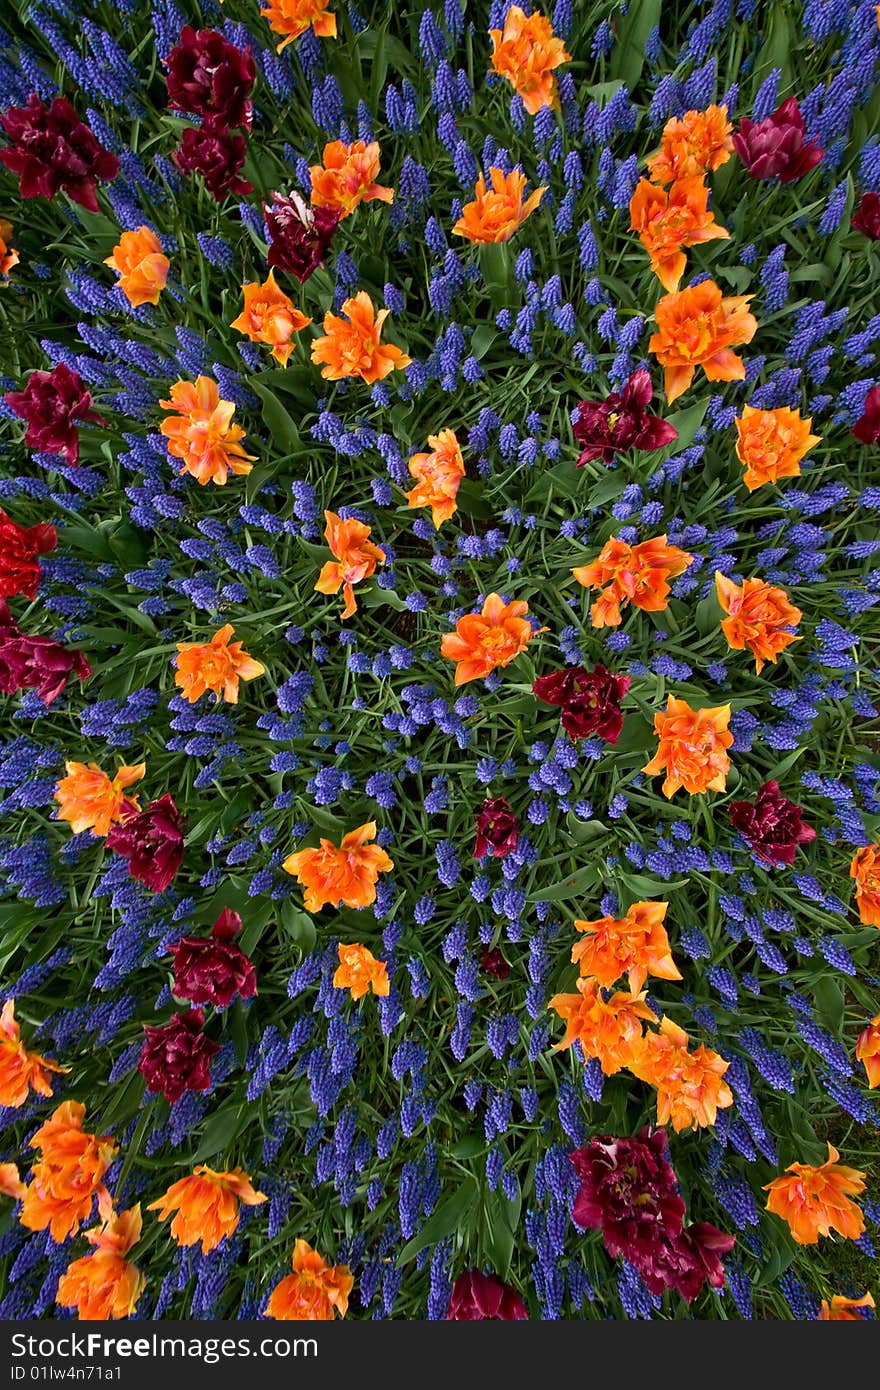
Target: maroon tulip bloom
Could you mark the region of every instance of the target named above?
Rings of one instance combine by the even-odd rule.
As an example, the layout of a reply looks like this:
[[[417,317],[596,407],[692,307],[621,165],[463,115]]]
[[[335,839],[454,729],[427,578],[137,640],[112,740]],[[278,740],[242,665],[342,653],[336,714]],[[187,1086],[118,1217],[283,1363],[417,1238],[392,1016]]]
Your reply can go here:
[[[71,675],[76,674],[82,682],[91,674],[90,666],[81,651],[69,649],[52,638],[25,635],[15,622],[5,601],[0,599],[0,691],[8,695],[20,690],[35,689],[47,707],[63,692]]]
[[[784,101],[770,117],[756,123],[746,118],[741,119],[739,130],[732,137],[734,149],[745,168],[753,178],[767,180],[774,178],[785,184],[801,178],[820,162],[824,152],[816,141],[806,141],[804,122],[797,100],[792,97]]]
[[[181,29],[178,43],[170,51],[164,61],[168,69],[166,81],[170,108],[210,118],[217,127],[251,126],[252,104],[249,98],[256,78],[256,67],[250,48],[242,49],[227,41],[219,31],[208,29],[195,30],[188,24]]]
[[[793,863],[798,845],[810,843],[816,838],[816,831],[802,821],[800,807],[783,796],[776,781],[770,780],[762,786],[754,802],[735,801],[730,804],[730,821],[733,828],[745,839],[756,856],[764,862],[779,865],[789,865]]]
[[[629,449],[637,449],[648,452],[660,449],[677,438],[677,431],[671,424],[646,412],[653,395],[650,373],[641,368],[632,374],[620,392],[613,392],[603,401],[582,401],[577,408],[577,418],[573,424],[573,436],[583,447],[576,466],[580,468],[598,458],[608,467],[618,454]]]
[[[68,100],[57,96],[48,109],[36,93],[31,93],[26,107],[11,107],[0,118],[0,122],[11,143],[0,152],[0,161],[19,176],[19,192],[24,199],[42,196],[52,199],[62,188],[77,203],[93,212],[99,211],[96,195],[97,182],[113,180],[119,172],[119,162],[116,156],[104,149]]]
[[[880,193],[869,191],[862,195],[857,209],[851,219],[851,226],[862,233],[871,240],[880,240]]]
[[[41,577],[41,568],[36,557],[52,551],[57,546],[57,533],[55,527],[47,523],[42,523],[25,529],[12,520],[0,507],[0,597],[5,598],[22,594],[31,601],[35,597]]]
[[[636,1270],[654,1295],[674,1287],[690,1302],[708,1280],[716,1289],[724,1286],[724,1272],[719,1256],[732,1248],[736,1239],[703,1222],[684,1227],[685,1207],[669,1157],[666,1130],[645,1128],[635,1138],[596,1137],[584,1148],[571,1152],[570,1159],[581,1182],[571,1215],[575,1223],[583,1229],[600,1229],[610,1257],[623,1256]]]
[[[92,408],[92,396],[79,374],[62,362],[49,372],[38,370],[31,372],[24,390],[5,393],[4,399],[16,415],[28,424],[23,442],[36,451],[49,454],[59,453],[68,465],[77,466],[79,454],[79,434],[75,421],[82,421],[106,425],[106,420]]]
[[[475,1267],[457,1276],[454,1283],[445,1315],[445,1320],[528,1320],[528,1311],[525,1302],[513,1287],[505,1283],[495,1274],[484,1274]]]
[[[864,403],[862,415],[852,428],[851,433],[861,442],[867,445],[873,445],[880,442],[880,386],[874,386],[868,392]]]
[[[565,668],[537,678],[533,685],[533,692],[539,699],[560,709],[562,726],[573,740],[596,735],[612,745],[617,742],[622,728],[623,718],[621,703],[629,688],[631,678],[610,672],[602,663],[597,663],[592,672],[581,666]]]
[[[510,973],[511,967],[499,948],[490,949],[486,946],[483,950],[480,963],[483,970],[500,981],[506,979]]]
[[[172,882],[180,867],[184,853],[183,819],[171,795],[167,794],[150,802],[144,810],[129,815],[122,821],[112,826],[106,840],[107,847],[127,859],[131,877],[145,884],[155,893],[163,892]]]
[[[725,1283],[725,1272],[720,1256],[729,1253],[735,1244],[736,1237],[720,1231],[709,1223],[697,1222],[686,1227],[678,1238],[667,1247],[667,1263],[664,1268],[666,1280],[664,1287],[674,1287],[689,1303],[697,1296],[707,1280],[712,1288],[721,1289]],[[651,1292],[661,1292],[656,1288]]]
[[[476,837],[474,857],[479,859],[488,854],[501,859],[517,848],[519,836],[518,823],[505,797],[487,798],[481,803],[476,816]]]
[[[236,995],[246,1000],[257,993],[254,965],[239,948],[232,944],[232,937],[241,930],[242,923],[239,915],[227,908],[223,911],[214,924],[210,938],[183,938],[170,949],[174,959],[174,996],[198,1004],[211,1003],[220,1008],[228,1007]]]
[[[303,284],[317,267],[322,266],[339,222],[339,212],[330,208],[309,206],[298,191],[293,191],[287,196],[274,191],[272,205],[263,204],[263,211],[270,237],[267,259],[269,265],[293,275]]]
[[[219,1046],[202,1032],[205,1018],[203,1009],[190,1009],[183,1013],[175,1014],[166,1024],[159,1026],[143,1025],[145,1037],[138,1066],[145,1079],[149,1090],[161,1093],[171,1104],[187,1091],[205,1091],[211,1089],[210,1058],[219,1051]]]
[[[252,184],[238,174],[246,158],[246,140],[241,134],[232,135],[226,130],[206,122],[200,129],[189,127],[183,133],[180,147],[171,155],[176,167],[185,175],[199,174],[203,176],[206,188],[217,202],[222,202],[229,191],[239,196],[252,192]]]
[[[645,1128],[635,1137],[597,1136],[586,1147],[572,1151],[570,1159],[581,1184],[573,1206],[572,1219],[582,1229],[601,1230],[609,1255],[613,1258],[621,1255],[641,1271],[657,1245],[658,1233],[677,1234],[682,1230],[685,1208],[669,1157],[666,1130]]]

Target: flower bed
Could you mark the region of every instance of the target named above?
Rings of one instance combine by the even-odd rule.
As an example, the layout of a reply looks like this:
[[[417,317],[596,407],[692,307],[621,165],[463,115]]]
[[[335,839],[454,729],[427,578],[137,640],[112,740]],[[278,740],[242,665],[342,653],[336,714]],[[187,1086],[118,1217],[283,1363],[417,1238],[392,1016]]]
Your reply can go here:
[[[3,1011],[0,1027],[0,1316],[185,1318],[857,1318],[870,1315],[880,1066],[880,745],[877,738],[878,260],[880,233],[880,31],[874,5],[842,2],[529,5],[322,0],[120,0],[11,6],[0,53],[4,473],[0,481],[0,842]]]

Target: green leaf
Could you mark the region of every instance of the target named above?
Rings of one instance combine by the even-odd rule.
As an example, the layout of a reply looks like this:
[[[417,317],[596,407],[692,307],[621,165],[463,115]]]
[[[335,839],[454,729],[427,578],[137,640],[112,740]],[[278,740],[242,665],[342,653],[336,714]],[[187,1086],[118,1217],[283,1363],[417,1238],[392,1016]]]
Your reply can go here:
[[[471,354],[479,360],[484,357],[494,342],[497,336],[495,326],[488,324],[481,324],[475,330],[472,336],[470,344]]]
[[[375,584],[362,591],[357,592],[358,603],[367,609],[373,609],[385,606],[389,606],[397,611],[407,611],[405,601],[394,590],[383,588]]]
[[[483,519],[494,519],[497,514],[495,506],[484,496],[483,485],[469,479],[464,479],[459,486],[457,497],[457,506],[463,514]]]
[[[658,461],[679,454],[692,443],[697,432],[703,423],[708,408],[709,397],[687,408],[674,412],[665,418],[678,432],[677,438],[651,458]]]
[[[140,1108],[145,1089],[145,1078],[136,1068],[112,1094],[108,1105],[101,1115],[97,1128],[98,1133],[109,1131],[116,1127],[125,1125]]]
[[[844,994],[842,986],[834,976],[826,975],[816,981],[813,987],[813,992],[819,1017],[834,1034],[839,1037],[843,1025],[844,1009]]]
[[[626,16],[619,25],[618,36],[610,57],[608,70],[612,79],[617,79],[632,91],[640,77],[646,56],[646,43],[653,28],[659,23],[661,14],[661,0],[639,0],[629,6]]]
[[[207,1122],[199,1145],[195,1152],[187,1162],[194,1164],[203,1162],[219,1153],[225,1153],[229,1146],[252,1118],[252,1109],[249,1104],[238,1101],[212,1115]]]
[[[401,1267],[409,1262],[425,1247],[435,1244],[458,1230],[466,1213],[472,1209],[478,1197],[477,1182],[471,1177],[467,1177],[456,1191],[440,1205],[418,1233],[403,1248],[397,1257],[396,1264]]]
[[[280,453],[291,453],[300,445],[300,437],[298,427],[291,416],[272,391],[258,378],[252,378],[249,383],[261,399],[263,406],[262,415],[263,421],[273,438]]]
[[[591,888],[600,880],[600,870],[597,864],[588,864],[564,878],[551,883],[534,892],[527,898],[527,902],[548,901],[563,901],[578,897]]]
[[[609,827],[599,820],[593,819],[586,821],[580,820],[572,810],[566,814],[566,827],[570,835],[577,843],[581,844],[600,839],[611,833]]]
[[[521,1207],[521,1195],[510,1202],[499,1190],[487,1194],[482,1212],[483,1224],[483,1241],[495,1272],[503,1279],[509,1272],[514,1249]]]
[[[281,925],[290,938],[306,952],[312,950],[316,942],[317,935],[314,921],[310,915],[304,911],[296,908],[289,902],[282,902],[279,912],[279,920]]]
[[[632,895],[633,901],[640,900],[654,900],[662,898],[667,894],[687,885],[687,879],[670,880],[656,879],[643,875],[618,872],[615,879]]]

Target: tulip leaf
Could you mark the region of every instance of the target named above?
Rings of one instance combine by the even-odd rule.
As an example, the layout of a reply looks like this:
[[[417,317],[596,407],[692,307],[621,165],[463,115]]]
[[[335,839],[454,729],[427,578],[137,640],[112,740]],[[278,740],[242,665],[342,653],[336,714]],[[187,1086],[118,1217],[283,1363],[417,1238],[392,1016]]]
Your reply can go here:
[[[436,1243],[459,1230],[466,1214],[473,1211],[478,1195],[477,1182],[471,1177],[467,1177],[455,1192],[440,1205],[418,1233],[406,1244],[397,1256],[396,1265],[401,1267],[409,1262],[423,1249]]]
[[[578,897],[587,890],[593,887],[600,880],[600,870],[597,864],[588,864],[563,879],[550,883],[527,897],[527,902],[538,902],[563,901]]]
[[[611,78],[620,80],[631,92],[639,80],[646,57],[646,46],[649,35],[659,22],[661,13],[661,0],[639,0],[639,3],[631,3],[625,16],[619,24],[618,35],[610,56],[608,70]]]
[[[220,1153],[225,1153],[233,1141],[252,1119],[252,1109],[245,1101],[240,1100],[211,1115],[206,1124],[201,1141],[192,1157],[187,1161],[193,1164],[200,1163]]]

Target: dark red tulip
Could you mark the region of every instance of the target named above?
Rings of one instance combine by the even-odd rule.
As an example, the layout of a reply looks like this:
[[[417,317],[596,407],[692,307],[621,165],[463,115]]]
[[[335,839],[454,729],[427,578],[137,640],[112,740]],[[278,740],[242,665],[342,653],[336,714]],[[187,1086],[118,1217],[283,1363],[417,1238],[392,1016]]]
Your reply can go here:
[[[802,809],[783,796],[777,783],[771,780],[764,784],[753,802],[735,801],[730,804],[730,819],[732,827],[744,838],[758,858],[765,862],[781,865],[792,865],[799,845],[809,843],[816,838],[816,831],[802,821]]]
[[[178,42],[169,52],[164,61],[168,69],[166,81],[170,108],[210,118],[217,127],[250,127],[252,116],[251,94],[256,77],[256,67],[250,48],[242,49],[231,43],[218,31],[211,29],[196,30],[186,24],[181,30]]]
[[[736,1239],[703,1222],[684,1226],[685,1207],[670,1160],[666,1130],[645,1128],[636,1137],[599,1136],[569,1155],[581,1185],[573,1206],[572,1218],[577,1227],[600,1230],[611,1258],[621,1256],[636,1269],[652,1294],[659,1294],[674,1288],[689,1302],[701,1291],[707,1279],[714,1288],[724,1286],[724,1271],[719,1256],[732,1248]]]
[[[859,204],[851,219],[851,226],[862,233],[871,240],[880,240],[880,193],[869,191],[862,194]]]
[[[220,1008],[226,1008],[236,995],[244,999],[256,994],[256,977],[253,963],[231,940],[242,928],[240,915],[226,908],[216,920],[209,938],[183,938],[170,949],[174,959],[174,995],[196,1004],[211,1003]]]
[[[74,201],[92,212],[98,212],[96,192],[98,181],[114,180],[119,170],[119,162],[116,156],[104,149],[68,100],[57,96],[47,108],[37,94],[32,92],[25,107],[10,107],[0,119],[11,144],[0,151],[0,161],[19,176],[19,192],[24,199],[42,196],[52,199],[62,188]]]
[[[851,433],[861,442],[867,445],[877,444],[880,439],[880,386],[874,386],[868,392],[864,403],[862,415],[852,428]]]
[[[597,663],[592,672],[581,666],[565,668],[537,678],[533,685],[533,693],[541,700],[559,708],[562,726],[572,739],[597,736],[612,744],[617,742],[622,728],[623,718],[621,703],[629,688],[630,678],[610,671],[601,663]]]
[[[34,598],[40,582],[41,570],[37,557],[52,551],[57,546],[57,533],[53,524],[41,523],[28,528],[21,527],[0,508],[0,597],[8,598],[21,594],[30,600]]]
[[[199,174],[203,176],[206,188],[217,202],[221,202],[230,191],[238,196],[252,192],[252,184],[238,174],[246,158],[246,141],[244,136],[235,134],[207,122],[200,128],[188,127],[183,133],[180,146],[172,155],[173,161],[179,170],[186,175]]]
[[[49,637],[30,636],[22,632],[14,620],[5,600],[0,600],[0,691],[8,695],[20,690],[35,689],[47,708],[63,692],[71,675],[76,675],[82,681],[87,679],[91,673],[89,664],[81,651],[69,648]]]
[[[77,466],[79,454],[79,435],[76,422],[81,421],[106,425],[104,418],[92,408],[92,396],[79,374],[62,362],[49,371],[36,370],[31,372],[24,390],[7,392],[4,398],[15,414],[27,423],[24,442],[35,451],[50,454],[59,453],[68,465]]]
[[[182,862],[184,851],[183,819],[170,794],[166,794],[152,801],[141,811],[133,813],[120,822],[112,826],[106,840],[107,847],[127,859],[131,877],[145,884],[155,893],[163,892],[173,880]]]
[[[620,392],[613,392],[602,401],[582,401],[577,408],[577,417],[572,426],[574,438],[583,446],[576,466],[580,468],[599,457],[606,466],[611,464],[619,453],[632,449],[650,452],[663,447],[677,438],[677,431],[671,424],[646,412],[653,395],[650,373],[641,368],[632,374]]]
[[[323,207],[312,208],[299,193],[294,191],[287,196],[274,191],[272,204],[263,204],[263,211],[270,237],[267,259],[269,265],[293,275],[303,284],[316,269],[323,264],[339,222],[339,213],[334,209]]]
[[[171,1104],[187,1091],[205,1091],[211,1089],[210,1060],[219,1050],[219,1046],[202,1032],[205,1018],[203,1009],[191,1009],[175,1015],[166,1024],[159,1026],[144,1025],[145,1038],[138,1067],[145,1078],[149,1091],[161,1093]]]
[[[518,823],[505,797],[485,798],[478,809],[476,817],[476,838],[474,856],[479,859],[488,854],[501,858],[516,849],[519,837]]]
[[[804,122],[797,100],[792,97],[784,101],[772,115],[756,123],[746,118],[741,119],[739,130],[732,137],[734,149],[745,168],[756,179],[778,178],[781,183],[789,183],[802,177],[820,162],[824,152],[816,141],[806,141]]]
[[[504,1283],[495,1273],[485,1274],[475,1267],[457,1276],[454,1283],[445,1316],[446,1320],[528,1320],[528,1311],[525,1302],[513,1287]]]
[[[487,947],[482,950],[480,965],[483,970],[500,981],[506,979],[510,973],[511,967],[501,951],[498,947],[490,949]]]

